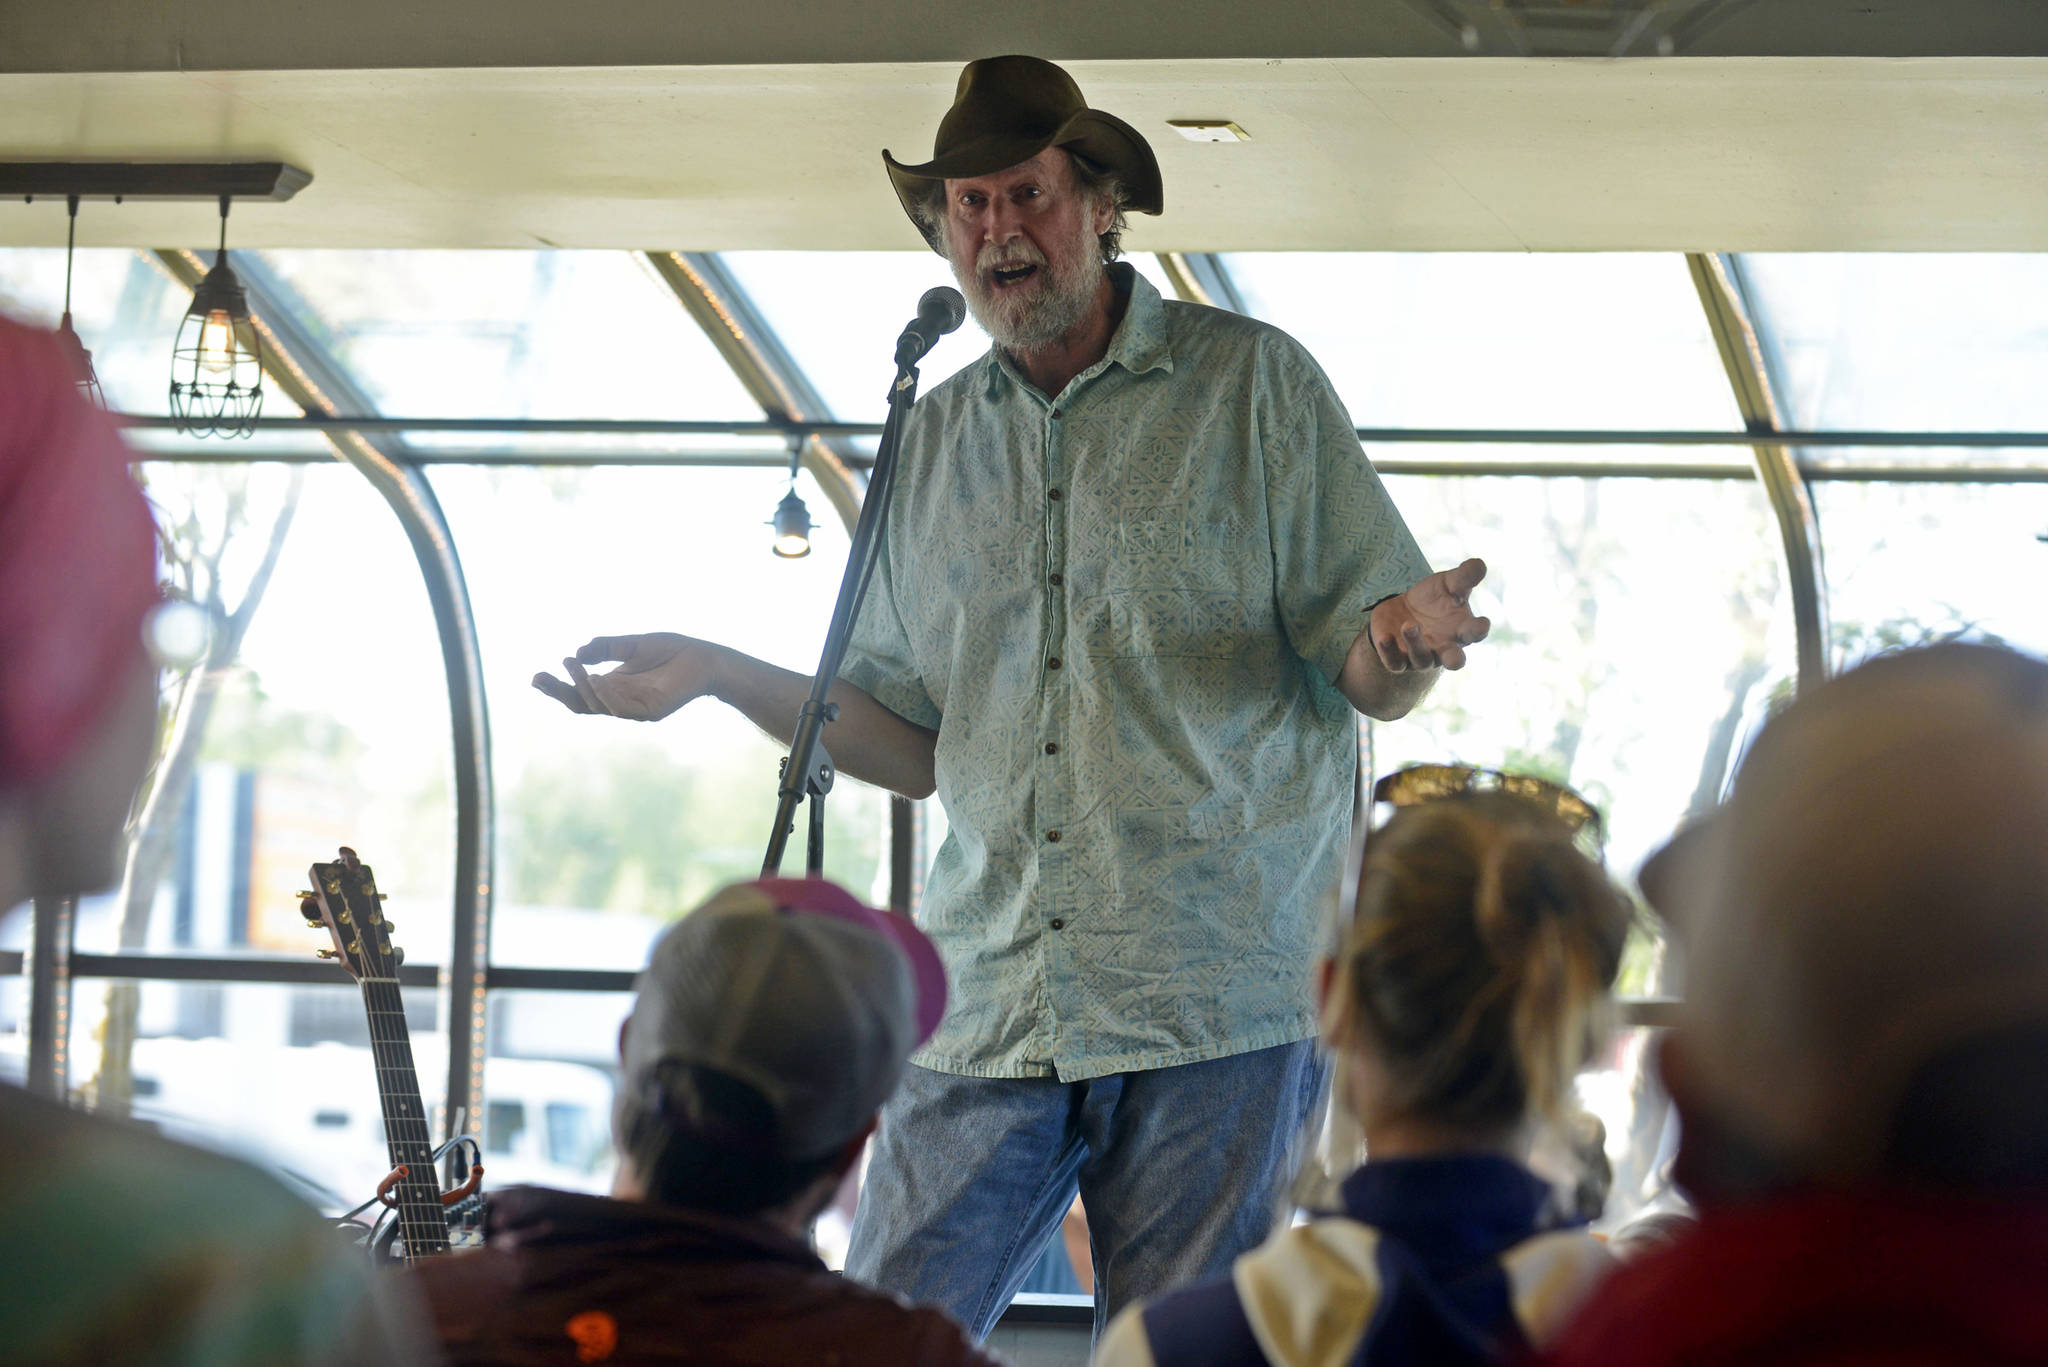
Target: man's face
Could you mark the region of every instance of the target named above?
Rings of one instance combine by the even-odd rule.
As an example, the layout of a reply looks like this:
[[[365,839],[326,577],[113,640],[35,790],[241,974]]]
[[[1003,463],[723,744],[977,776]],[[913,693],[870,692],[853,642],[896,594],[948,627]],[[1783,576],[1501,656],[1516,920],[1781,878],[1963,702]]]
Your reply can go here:
[[[1061,148],[1049,148],[1028,161],[986,176],[945,181],[944,226],[947,255],[976,321],[1006,350],[1033,350],[1073,333],[1095,305],[1103,274],[1097,236],[1108,228],[1114,211],[1076,185],[1071,156]]]

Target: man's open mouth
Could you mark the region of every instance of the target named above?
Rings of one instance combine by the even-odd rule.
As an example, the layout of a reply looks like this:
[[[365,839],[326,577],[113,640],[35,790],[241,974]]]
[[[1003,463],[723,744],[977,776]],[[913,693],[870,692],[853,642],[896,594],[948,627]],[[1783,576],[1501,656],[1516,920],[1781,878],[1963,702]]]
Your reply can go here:
[[[995,286],[999,288],[1012,287],[1025,281],[1038,272],[1039,266],[1027,263],[991,268],[990,276]]]

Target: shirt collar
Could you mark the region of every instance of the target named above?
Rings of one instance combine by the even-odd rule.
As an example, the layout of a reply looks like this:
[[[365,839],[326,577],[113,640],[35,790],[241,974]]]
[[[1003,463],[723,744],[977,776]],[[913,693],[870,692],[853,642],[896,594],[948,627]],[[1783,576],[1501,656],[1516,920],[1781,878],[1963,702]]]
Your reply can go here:
[[[1428,1254],[1457,1258],[1490,1256],[1544,1230],[1571,1223],[1554,1219],[1549,1185],[1512,1159],[1491,1154],[1454,1154],[1367,1161],[1342,1184],[1344,1213]]]
[[[1097,370],[1112,362],[1123,366],[1127,372],[1138,375],[1157,368],[1171,373],[1173,364],[1163,301],[1155,285],[1126,262],[1114,262],[1106,267],[1118,292],[1128,296],[1124,314]],[[1007,372],[1014,372],[994,345],[984,358],[984,392],[991,397]]]

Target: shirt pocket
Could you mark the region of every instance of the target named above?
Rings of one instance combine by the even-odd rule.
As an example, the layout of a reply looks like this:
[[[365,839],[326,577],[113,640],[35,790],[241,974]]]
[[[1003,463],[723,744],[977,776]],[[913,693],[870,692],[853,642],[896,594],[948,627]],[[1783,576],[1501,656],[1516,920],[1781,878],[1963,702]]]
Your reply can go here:
[[[1127,658],[1212,658],[1237,654],[1257,627],[1253,594],[1264,577],[1263,547],[1247,544],[1245,531],[1238,523],[1192,521],[1168,511],[1134,511],[1115,522],[1104,579],[1110,610],[1113,654]]]

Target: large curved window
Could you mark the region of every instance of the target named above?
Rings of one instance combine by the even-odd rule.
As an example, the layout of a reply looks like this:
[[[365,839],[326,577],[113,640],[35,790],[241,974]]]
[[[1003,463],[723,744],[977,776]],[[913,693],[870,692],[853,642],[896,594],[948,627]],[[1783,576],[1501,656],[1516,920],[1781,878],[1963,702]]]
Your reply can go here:
[[[2048,255],[1764,255],[1740,258],[1762,321],[1776,347],[1790,420],[1800,428],[1860,431],[2036,431],[2048,429],[2048,280]],[[1809,452],[1810,460],[1864,464],[2040,464],[2041,450],[1887,449]]]
[[[1837,665],[1844,668],[1883,650],[1954,638],[1996,639],[2036,653],[2048,652],[2048,614],[2043,611],[2040,587],[2048,573],[2048,485],[1914,485],[1828,481],[1815,486],[1816,507],[1824,535],[1832,646]]]
[[[763,414],[717,351],[644,260],[634,253],[587,251],[272,251],[262,259],[317,323],[326,345],[383,414],[408,417],[705,420],[759,421]],[[591,449],[636,452],[757,447],[779,452],[782,443],[717,436],[414,433],[405,436],[416,447],[476,450]]]
[[[379,1057],[372,1054],[362,992],[344,980],[335,986],[80,980],[73,986],[81,1001],[133,998],[135,1035],[120,1095],[109,1091],[115,1079],[89,1070],[106,1027],[88,1017],[73,1018],[73,1093],[86,1104],[125,1115],[171,1138],[229,1152],[275,1171],[306,1200],[333,1215],[369,1200],[390,1168],[379,1088]],[[421,1099],[433,1132],[445,1092],[446,1036],[440,1032],[434,992],[407,988],[402,995]]]
[[[1318,358],[1358,425],[1430,428],[1542,428],[1575,429],[1740,428],[1739,417],[1683,258],[1678,255],[1557,255],[1260,253],[1228,255],[1224,260],[1251,313],[1285,329]],[[1699,458],[1683,448],[1603,447],[1573,451],[1575,458],[1675,462]],[[1555,447],[1500,446],[1464,453],[1489,459],[1541,459],[1559,454]],[[1450,457],[1437,447],[1403,446],[1403,458]]]
[[[798,487],[819,520],[810,557],[787,561],[772,556],[767,519],[787,486],[785,474],[767,471],[595,469],[574,472],[441,467],[432,479],[462,550],[476,610],[492,713],[498,804],[499,877],[493,927],[493,959],[502,963],[638,970],[658,929],[724,883],[757,876],[774,809],[779,757],[785,752],[732,709],[707,698],[652,726],[570,713],[529,686],[537,671],[562,672],[562,659],[595,636],[668,630],[716,641],[808,676],[816,667],[846,550],[847,536],[807,474]],[[887,800],[876,790],[845,778],[828,798],[827,873],[872,897],[886,871]],[[784,867],[800,871],[804,857],[801,826]]]
[[[1387,487],[1433,564],[1445,567],[1470,554],[1485,557],[1491,569],[1475,600],[1496,625],[1462,672],[1444,674],[1429,698],[1408,719],[1373,727],[1375,768],[1383,772],[1405,763],[1449,759],[1537,772],[1573,785],[1596,803],[1607,817],[1609,865],[1625,877],[1685,816],[1717,801],[1731,759],[1793,670],[1793,639],[1774,524],[1755,482],[1391,476]]]
[[[412,552],[391,511],[354,470],[341,466],[151,463],[140,469],[164,534],[166,579],[204,611],[213,628],[202,660],[165,678],[161,749],[140,805],[122,888],[81,903],[76,944],[84,951],[311,955],[296,896],[311,865],[348,843],[374,865],[415,959],[439,960],[448,944],[453,841],[448,710],[436,629]]]

